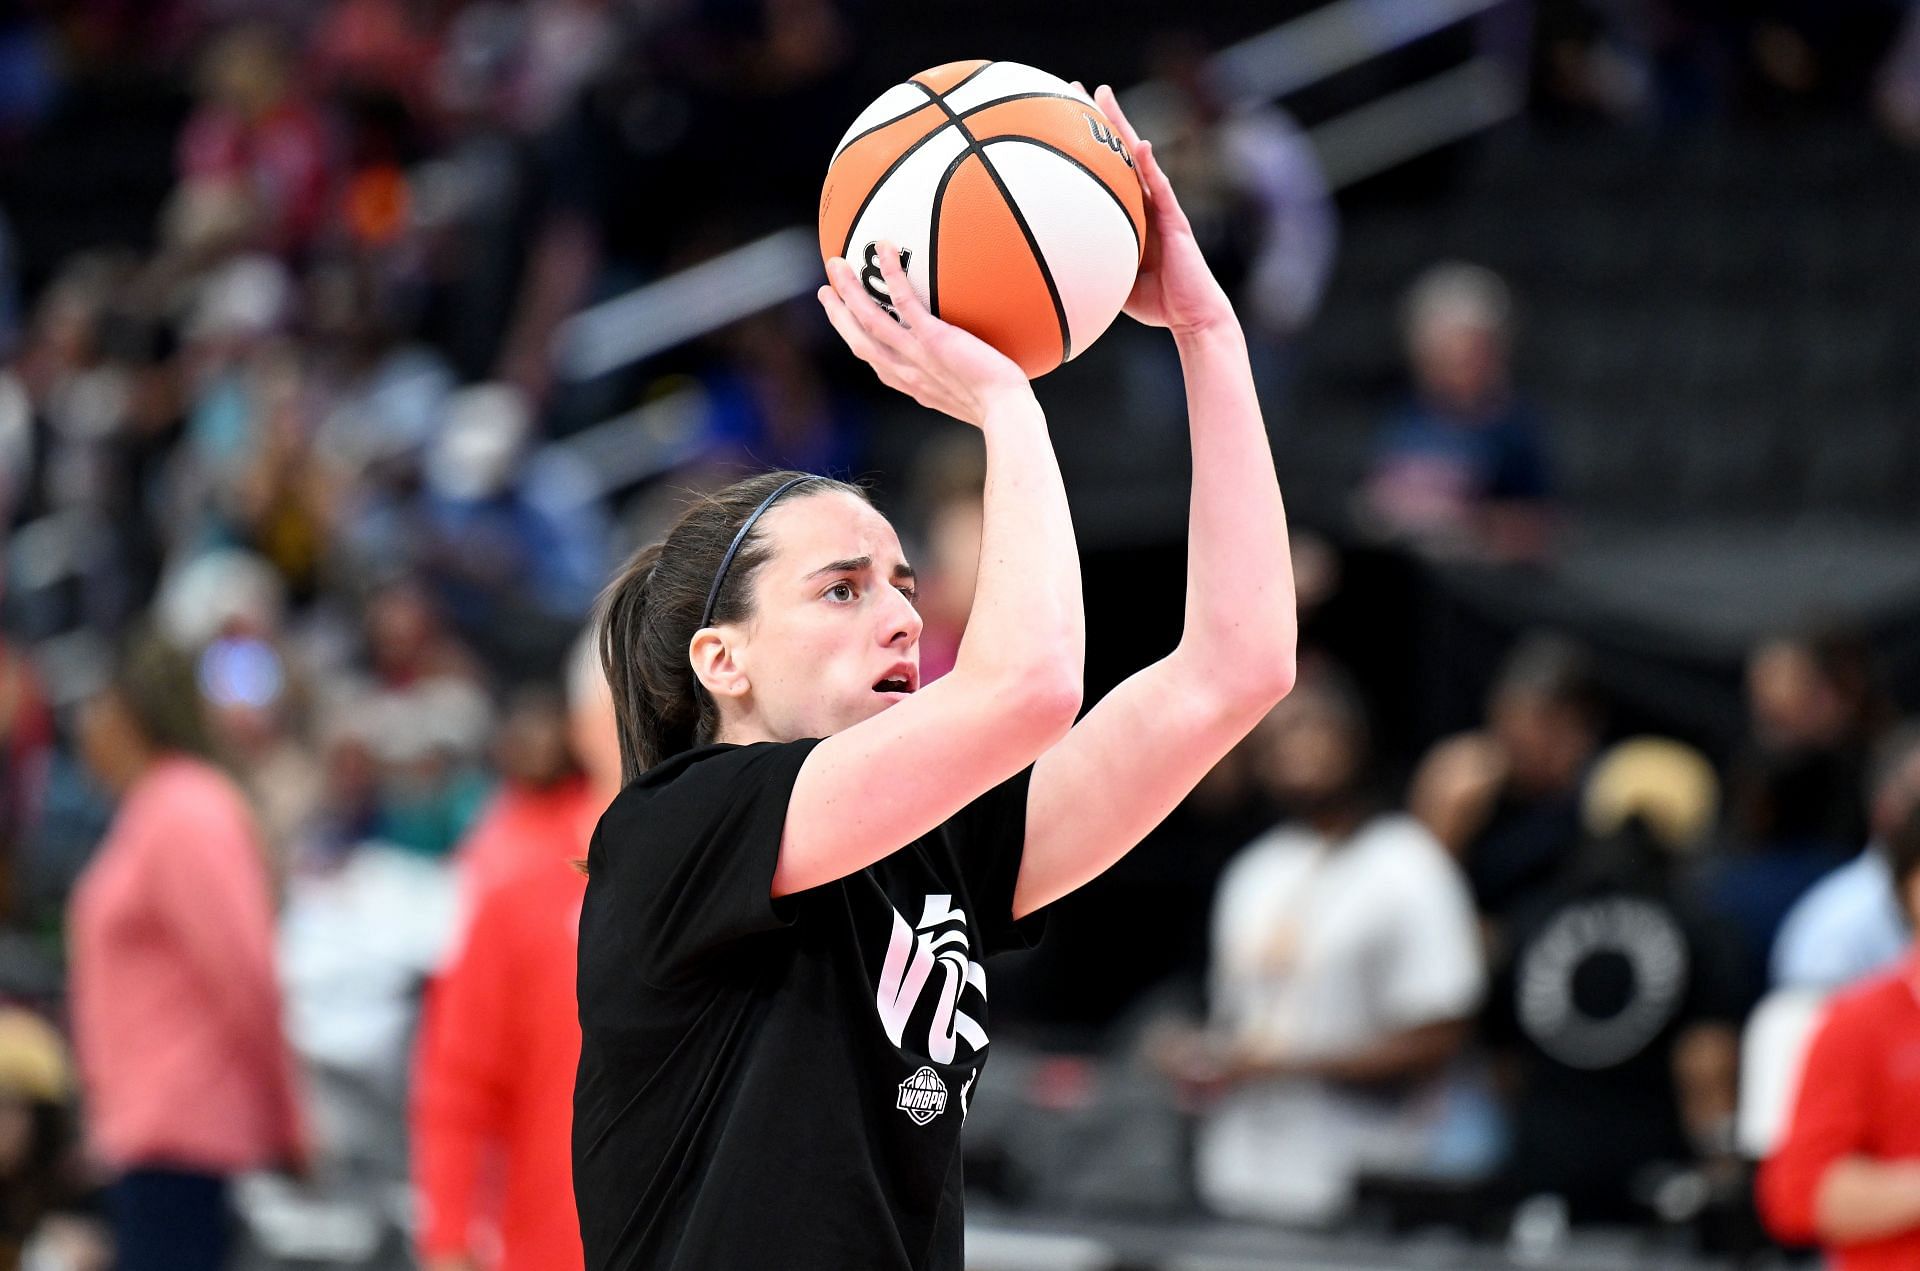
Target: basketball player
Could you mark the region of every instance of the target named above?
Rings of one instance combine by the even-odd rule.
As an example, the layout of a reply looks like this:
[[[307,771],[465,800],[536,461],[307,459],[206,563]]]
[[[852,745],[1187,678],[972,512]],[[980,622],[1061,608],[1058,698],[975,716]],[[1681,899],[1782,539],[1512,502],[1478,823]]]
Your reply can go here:
[[[915,298],[890,246],[877,253],[899,321],[866,295],[845,260],[832,260],[819,298],[841,338],[890,385],[983,431],[988,455],[977,599],[952,672],[921,688],[912,574],[893,529],[853,486],[780,472],[747,479],[698,504],[619,575],[605,598],[601,647],[619,719],[626,786],[602,819],[590,848],[577,977],[583,1046],[575,1093],[574,1179],[587,1265],[595,1270],[777,1268],[787,1271],[960,1271],[963,1233],[959,1136],[989,1048],[985,957],[1032,941],[1040,909],[1101,873],[1152,828],[1291,686],[1295,624],[1286,524],[1240,328],[1153,156],[1102,88],[1099,103],[1129,141],[1150,202],[1146,254],[1126,312],[1173,333],[1188,385],[1194,471],[1185,631],[1176,651],[1124,683],[1079,721],[1084,630],[1075,541],[1045,420],[1022,370],[982,341],[933,317]]]

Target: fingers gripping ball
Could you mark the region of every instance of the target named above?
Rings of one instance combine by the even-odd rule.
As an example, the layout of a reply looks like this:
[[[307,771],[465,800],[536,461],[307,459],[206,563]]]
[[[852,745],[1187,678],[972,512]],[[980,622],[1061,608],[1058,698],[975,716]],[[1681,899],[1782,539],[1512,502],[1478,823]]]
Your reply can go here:
[[[835,151],[821,196],[818,227],[823,258],[846,257],[870,295],[884,304],[888,298],[877,260],[878,241],[897,243],[909,280],[932,313],[983,338],[1036,378],[1086,349],[1110,325],[1129,295],[1139,265],[1146,227],[1144,199],[1132,157],[1117,131],[1084,91],[1043,71],[1012,62],[966,61],[931,68],[888,90],[857,117]]]

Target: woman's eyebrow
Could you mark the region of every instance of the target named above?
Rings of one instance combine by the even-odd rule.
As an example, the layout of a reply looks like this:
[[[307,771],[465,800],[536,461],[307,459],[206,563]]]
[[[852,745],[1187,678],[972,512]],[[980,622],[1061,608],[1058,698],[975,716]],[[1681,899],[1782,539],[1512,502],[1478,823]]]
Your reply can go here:
[[[863,556],[833,561],[814,570],[806,577],[810,579],[832,574],[845,573],[859,573],[871,569],[874,563],[872,556]],[[892,575],[895,579],[917,580],[917,574],[912,566],[903,561],[893,566]]]
[[[833,561],[814,570],[806,577],[810,579],[830,574],[864,572],[872,567],[874,561],[870,555]]]

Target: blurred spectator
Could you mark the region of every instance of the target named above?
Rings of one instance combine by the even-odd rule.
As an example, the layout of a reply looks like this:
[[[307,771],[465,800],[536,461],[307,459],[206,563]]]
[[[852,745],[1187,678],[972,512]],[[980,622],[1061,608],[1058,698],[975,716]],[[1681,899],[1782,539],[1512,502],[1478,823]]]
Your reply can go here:
[[[404,692],[383,694],[364,702],[360,708],[373,710],[377,721],[371,744],[380,767],[379,810],[375,834],[386,845],[436,859],[446,856],[470,829],[491,794],[492,782],[482,763],[493,724],[491,706],[481,686],[456,678],[440,678],[415,685]]]
[[[11,514],[17,520],[44,519],[50,527],[30,565],[24,559],[15,581],[33,580],[42,595],[21,597],[28,608],[39,609],[34,626],[48,631],[83,626],[114,628],[141,606],[158,570],[160,548],[142,516],[149,483],[157,477],[162,439],[146,433],[142,408],[152,404],[141,390],[145,379],[127,342],[126,314],[115,306],[133,282],[134,262],[121,252],[100,252],[74,257],[38,300],[27,340],[12,366],[31,415],[33,469],[17,491]]]
[[[1773,986],[1830,990],[1847,985],[1894,964],[1906,950],[1910,937],[1904,909],[1893,884],[1887,852],[1890,839],[1920,808],[1920,724],[1908,723],[1887,738],[1880,746],[1870,793],[1871,840],[1858,856],[1817,883],[1799,899],[1783,920],[1770,956]]]
[[[477,822],[456,848],[464,895],[471,899],[492,890],[503,878],[519,872],[530,862],[551,860],[578,846],[582,819],[595,821],[601,808],[584,811],[592,799],[588,780],[570,744],[567,704],[546,685],[528,685],[515,692],[494,736],[493,754],[500,785]]]
[[[47,1231],[48,1219],[64,1211],[73,1212],[84,1190],[84,1173],[74,1145],[74,1090],[70,1059],[63,1039],[44,1019],[24,1009],[0,1007],[0,1266],[19,1267],[28,1242],[58,1238]]]
[[[714,340],[726,356],[704,376],[710,413],[708,443],[722,453],[715,458],[741,460],[762,467],[787,467],[810,472],[848,474],[861,471],[864,458],[858,415],[852,403],[823,376],[817,353],[791,307],[772,310],[731,325]]]
[[[1747,686],[1752,735],[1732,768],[1731,850],[1709,863],[1701,882],[1707,902],[1742,933],[1753,979],[1764,980],[1768,956],[1787,911],[1819,878],[1840,864],[1867,836],[1866,790],[1871,745],[1882,728],[1883,707],[1875,691],[1865,642],[1847,633],[1829,633],[1763,642],[1749,658]]]
[[[1583,649],[1557,636],[1537,635],[1523,639],[1509,656],[1490,693],[1485,728],[1439,742],[1420,763],[1410,789],[1411,810],[1463,864],[1480,912],[1498,925],[1532,893],[1547,885],[1579,840],[1579,793],[1600,735],[1600,708]]]
[[[333,195],[333,144],[322,116],[300,93],[283,34],[267,22],[237,26],[217,38],[202,57],[199,73],[201,104],[184,129],[179,142],[180,202],[184,208],[231,206],[249,227],[247,237],[268,250],[296,255],[314,244],[325,223]]]
[[[1487,1147],[1463,1153],[1449,1134],[1463,1091],[1450,1073],[1484,989],[1484,972],[1469,894],[1455,864],[1417,821],[1378,811],[1370,794],[1364,707],[1350,686],[1323,670],[1304,680],[1266,722],[1258,762],[1262,778],[1291,818],[1229,863],[1214,910],[1211,1023],[1205,1034],[1170,1045],[1164,1059],[1174,1077],[1220,1096],[1205,1113],[1196,1153],[1201,1196],[1218,1212],[1305,1223],[1328,1223],[1345,1213],[1362,1174],[1423,1178],[1491,1165]]]
[[[548,64],[585,74],[576,93],[534,93],[535,98],[569,103],[541,143],[549,207],[535,241],[498,374],[543,403],[552,385],[551,337],[558,324],[594,294],[626,289],[663,270],[813,214],[819,179],[818,164],[864,101],[857,77],[843,73],[852,53],[852,29],[834,0],[751,0],[747,3],[697,8],[668,22],[665,12],[611,6],[612,29],[581,33],[564,21],[550,24],[564,40],[599,49],[599,56],[550,58]],[[782,145],[764,148],[748,164],[714,164],[709,159],[776,118],[781,123]],[[557,19],[567,6],[543,5],[535,10]]]
[[[1141,122],[1176,189],[1212,271],[1233,298],[1250,329],[1280,344],[1300,336],[1313,318],[1332,273],[1338,247],[1338,220],[1317,153],[1290,117],[1273,105],[1233,101],[1238,85],[1219,81],[1204,45],[1189,36],[1160,38],[1150,53],[1154,76],[1165,92],[1150,103]]]
[[[427,14],[418,6],[399,0],[337,0],[321,9],[304,58],[308,72],[322,87],[359,96],[382,94],[420,106],[429,87],[436,53],[435,42],[421,21]]]
[[[580,1043],[574,984],[578,921],[585,880],[573,864],[583,858],[597,818],[620,788],[620,761],[611,700],[591,633],[577,643],[569,669],[567,731],[587,777],[541,794],[541,803],[508,811],[506,793],[466,847],[468,868],[478,870],[486,850],[500,860],[490,877],[469,876],[476,904],[462,944],[430,996],[419,1045],[412,1106],[414,1177],[426,1218],[417,1244],[427,1271],[560,1271],[583,1265],[571,1185],[571,1096]],[[498,1241],[497,1262],[481,1256]]]
[[[248,552],[230,549],[205,553],[166,575],[152,609],[163,635],[180,648],[194,653],[212,743],[246,788],[269,847],[276,877],[283,873],[290,851],[318,814],[324,783],[304,735],[306,687],[301,668],[282,636],[286,598],[282,578],[265,560]]]
[[[1435,553],[1511,561],[1539,559],[1548,551],[1552,486],[1539,421],[1511,384],[1512,301],[1505,281],[1484,267],[1450,261],[1431,268],[1414,283],[1404,305],[1404,329],[1414,377],[1414,398],[1382,428],[1361,497],[1361,513],[1366,524],[1389,538],[1403,539]]]
[[[1552,881],[1522,898],[1508,921],[1510,958],[1496,985],[1489,1017],[1490,1039],[1505,1053],[1515,1136],[1507,1177],[1514,1196],[1559,1195],[1575,1222],[1628,1222],[1647,1218],[1661,1175],[1702,1159],[1723,1161],[1731,1150],[1739,1021],[1744,1001],[1734,959],[1722,934],[1689,902],[1676,877],[1675,858],[1698,849],[1711,829],[1716,784],[1703,757],[1675,743],[1641,740],[1622,743],[1598,760],[1590,783],[1584,837]]]
[[[1893,1271],[1920,1265],[1920,1063],[1920,946],[1916,946],[1895,967],[1839,994],[1832,1002],[1808,1052],[1788,1129],[1759,1176],[1757,1196],[1770,1229],[1785,1242],[1821,1245],[1835,1271]],[[1920,818],[1910,818],[1886,840],[1889,869],[1909,922],[1920,923]]]
[[[53,719],[37,674],[25,651],[0,636],[0,923],[18,919],[17,877],[23,866],[23,856],[36,830],[48,779],[54,741]]]
[[[483,672],[474,656],[447,627],[433,599],[416,580],[403,577],[381,584],[367,600],[363,617],[366,661],[379,690],[401,691],[427,681],[443,678],[476,681]]]
[[[1748,658],[1746,686],[1750,736],[1734,767],[1735,814],[1743,837],[1753,840],[1850,846],[1863,840],[1868,828],[1863,795],[1872,745],[1887,724],[1888,709],[1876,683],[1868,641],[1857,632],[1823,630],[1762,642]]]
[[[462,636],[509,665],[536,665],[564,647],[565,636],[586,613],[605,577],[607,528],[593,499],[543,478],[562,475],[528,460],[533,415],[525,396],[510,386],[489,383],[458,390],[449,402],[443,427],[427,456],[421,544],[423,573]]]
[[[208,738],[190,659],[154,635],[130,640],[107,687],[85,706],[80,737],[91,769],[120,802],[113,825],[71,899],[72,1004],[93,1155],[113,1176],[110,1205],[122,1271],[191,1267],[219,1271],[228,1252],[228,1182],[240,1170],[304,1164],[305,1147],[292,1061],[282,1030],[280,991],[274,965],[272,898],[263,843],[237,786],[206,761]]]

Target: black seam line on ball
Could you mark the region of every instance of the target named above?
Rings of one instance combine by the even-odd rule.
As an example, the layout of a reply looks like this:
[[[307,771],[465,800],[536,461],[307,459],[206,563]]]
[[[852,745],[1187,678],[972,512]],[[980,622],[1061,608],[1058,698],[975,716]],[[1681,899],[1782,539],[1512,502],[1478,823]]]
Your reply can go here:
[[[860,222],[875,197],[897,171],[924,146],[951,126],[950,122],[940,124],[910,146],[899,156],[873,184],[851,218],[839,255],[844,258],[849,255]]]
[[[983,73],[999,63],[993,60],[988,60],[964,76],[951,87],[939,95],[943,100],[946,95],[956,91]],[[926,85],[916,79],[911,81],[926,90]]]
[[[939,135],[949,125],[944,122],[908,146],[876,181],[864,197],[851,221],[839,253],[844,259],[851,250],[859,220],[879,191],[898,169],[922,147]],[[958,119],[963,120],[979,112],[1008,102],[1033,98],[1052,97],[1084,104],[1080,99],[1070,95],[1036,92],[1011,95],[986,102],[960,113]],[[924,103],[882,124],[876,125],[851,140],[835,154],[834,161],[856,142],[873,132],[909,117],[925,107]],[[924,84],[911,80],[905,83],[926,93],[930,92]],[[974,73],[978,74],[996,64],[991,62]],[[953,112],[948,108],[949,121],[953,121]],[[944,106],[944,101],[936,100],[935,104]]]
[[[1116,191],[1093,169],[1066,151],[1047,142],[1023,135],[1006,135],[990,139],[989,144],[997,144],[1002,142],[1024,144],[1037,147],[1056,155],[1087,175],[1114,203],[1121,213],[1136,242],[1136,251],[1141,248],[1141,237],[1132,215]]]
[[[863,198],[851,221],[839,255],[844,258],[851,249],[855,229],[873,198],[903,163],[944,129],[944,124],[930,131],[907,148],[887,169]],[[912,110],[906,111],[884,122],[873,126],[849,140],[835,151],[829,162],[829,168],[851,146],[875,132],[909,117],[925,106],[915,106]],[[998,63],[990,60],[971,72],[954,85],[955,90]],[[909,79],[905,84],[920,89],[923,94],[931,91],[916,79]],[[936,104],[944,105],[943,101],[936,97]],[[951,119],[952,111],[947,112]]]
[[[830,161],[830,165],[855,144],[876,133],[903,121],[926,108],[926,103],[922,102],[901,113],[873,125],[850,138],[836,150]]]
[[[1060,331],[1062,363],[1070,359],[1072,353],[1067,316],[1057,286],[1035,236],[1005,183],[986,154],[984,147],[966,126],[961,116],[952,110],[942,96],[920,84],[923,92],[948,115],[950,123],[959,129],[970,153],[978,154],[986,172],[995,185],[1024,237],[1049,293]]]
[[[940,317],[939,281],[938,264],[940,219],[945,193],[951,180],[964,162],[976,153],[971,147],[961,151],[948,165],[937,184],[933,195],[926,260],[929,288],[928,310],[934,317]]]
[[[924,102],[872,126],[850,138],[834,152],[833,161],[853,145],[876,132],[903,120],[926,107]],[[948,92],[955,91],[982,73],[999,63],[988,61],[955,84]],[[1014,100],[1020,97],[1043,96],[1060,96],[1056,94],[1027,93],[997,100]],[[924,92],[926,87],[917,80],[909,80],[898,86],[909,86],[921,88]]]

